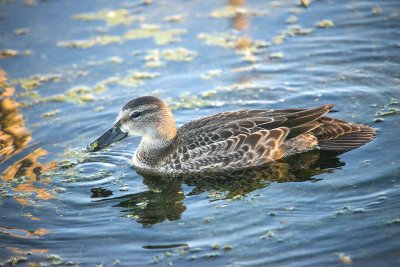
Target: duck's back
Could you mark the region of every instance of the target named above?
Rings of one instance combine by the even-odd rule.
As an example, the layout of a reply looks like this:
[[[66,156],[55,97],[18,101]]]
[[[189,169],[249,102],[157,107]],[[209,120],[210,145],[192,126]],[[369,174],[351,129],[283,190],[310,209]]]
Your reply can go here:
[[[356,148],[371,141],[375,134],[375,130],[369,126],[354,124],[324,116],[334,105],[326,105],[312,109],[257,110],[246,110],[220,113],[190,122],[181,127],[178,131],[176,140],[169,154],[160,164],[165,172],[194,172],[210,170],[231,170],[262,165],[295,154],[318,148],[324,150],[330,150],[342,152]]]

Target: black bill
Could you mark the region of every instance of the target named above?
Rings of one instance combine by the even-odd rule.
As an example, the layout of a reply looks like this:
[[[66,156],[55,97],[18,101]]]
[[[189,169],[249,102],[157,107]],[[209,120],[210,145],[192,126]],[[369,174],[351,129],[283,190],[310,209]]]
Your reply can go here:
[[[121,140],[128,136],[127,133],[122,132],[120,128],[120,124],[116,123],[114,126],[109,129],[104,133],[97,139],[88,145],[86,149],[87,152],[93,152],[101,150],[116,142]]]

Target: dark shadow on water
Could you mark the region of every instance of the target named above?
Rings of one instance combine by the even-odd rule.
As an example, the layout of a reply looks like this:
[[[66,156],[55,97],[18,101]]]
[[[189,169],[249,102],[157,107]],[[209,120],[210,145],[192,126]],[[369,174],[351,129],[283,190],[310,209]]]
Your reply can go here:
[[[258,189],[264,188],[273,182],[300,182],[309,181],[316,182],[320,180],[314,176],[324,173],[329,173],[345,165],[335,154],[318,151],[312,151],[261,167],[231,172],[220,173],[194,174],[171,178],[149,177],[143,176],[143,182],[148,186],[149,190],[140,193],[130,194],[114,198],[101,199],[97,201],[121,201],[113,207],[122,208],[125,217],[132,218],[144,226],[150,226],[167,220],[171,221],[180,219],[186,208],[184,204],[185,195],[182,189],[182,184],[186,184],[194,187],[186,196],[196,195],[206,192],[210,192],[212,196],[211,201],[221,199],[236,199],[245,196]],[[105,197],[109,196],[111,192],[103,192],[103,190],[98,188],[94,188],[92,197]]]

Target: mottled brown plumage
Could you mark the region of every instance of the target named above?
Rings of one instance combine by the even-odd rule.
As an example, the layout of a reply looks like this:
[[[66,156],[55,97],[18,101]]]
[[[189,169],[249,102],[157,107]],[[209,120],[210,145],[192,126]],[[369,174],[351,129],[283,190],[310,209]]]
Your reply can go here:
[[[125,136],[137,134],[143,137],[141,143],[132,160],[134,166],[141,171],[156,174],[172,174],[192,172],[235,170],[244,168],[264,165],[292,155],[301,153],[315,149],[343,152],[356,148],[369,142],[374,138],[375,129],[361,124],[354,124],[324,116],[332,109],[333,105],[326,105],[311,109],[257,110],[245,110],[220,113],[189,122],[177,130],[171,112],[165,103],[154,97],[142,97],[129,102],[121,112],[114,127],[108,131],[118,128]],[[93,142],[88,150],[96,150]]]

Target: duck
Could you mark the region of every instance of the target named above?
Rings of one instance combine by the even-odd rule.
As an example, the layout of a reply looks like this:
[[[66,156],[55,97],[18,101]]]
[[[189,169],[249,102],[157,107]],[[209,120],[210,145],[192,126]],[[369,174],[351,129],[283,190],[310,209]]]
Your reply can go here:
[[[87,146],[86,151],[93,152],[101,150],[129,136],[137,136],[142,137],[140,143],[133,155],[131,163],[134,168],[142,173],[157,175],[232,171],[266,165],[286,158],[313,150],[330,151],[343,153],[367,144],[375,138],[376,130],[367,125],[353,123],[326,116],[333,108],[334,104],[328,104],[313,108],[295,108],[272,110],[263,109],[230,111],[215,114],[191,121],[177,128],[172,111],[164,101],[154,96],[144,96],[133,99],[123,106],[112,126],[98,138]]]

